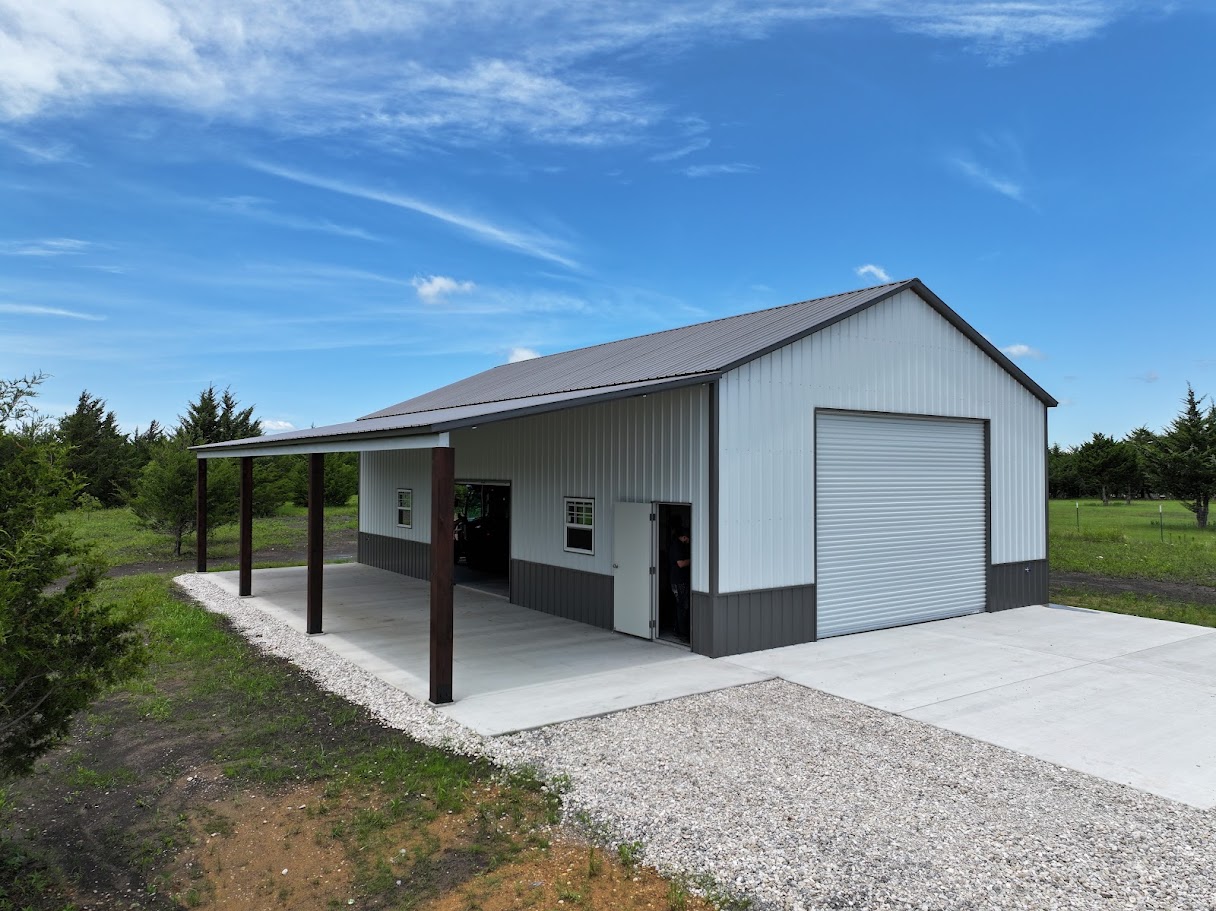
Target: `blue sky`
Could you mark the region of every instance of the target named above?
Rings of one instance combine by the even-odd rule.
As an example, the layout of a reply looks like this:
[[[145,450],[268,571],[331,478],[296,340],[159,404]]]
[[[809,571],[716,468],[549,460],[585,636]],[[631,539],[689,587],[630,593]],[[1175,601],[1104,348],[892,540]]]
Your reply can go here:
[[[1216,394],[1216,314],[1207,273],[1216,255],[1216,12],[1209,4],[1120,0],[759,3],[356,2],[322,3],[0,0],[0,375],[48,372],[40,405],[54,416],[71,409],[82,388],[105,398],[127,430],[174,419],[206,383],[228,386],[275,430],[343,421],[499,363],[917,275],[1060,400],[1049,436],[1064,445],[1172,418],[1189,380],[1201,394]]]

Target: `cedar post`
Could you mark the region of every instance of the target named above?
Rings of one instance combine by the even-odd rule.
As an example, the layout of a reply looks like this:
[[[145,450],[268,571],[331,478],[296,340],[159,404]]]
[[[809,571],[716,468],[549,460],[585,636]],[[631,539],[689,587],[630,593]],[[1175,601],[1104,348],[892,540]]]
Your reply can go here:
[[[239,518],[239,596],[251,596],[252,548],[253,456],[240,457]]]
[[[323,545],[324,525],[324,453],[311,453],[308,458],[307,568],[307,588],[306,631],[309,635],[322,633],[322,589],[324,549]]]
[[[197,458],[196,487],[196,573],[203,573],[207,572],[207,459]]]
[[[432,448],[430,550],[430,701],[436,705],[453,701],[452,675],[453,661],[453,526],[454,500],[454,449],[450,447]]]

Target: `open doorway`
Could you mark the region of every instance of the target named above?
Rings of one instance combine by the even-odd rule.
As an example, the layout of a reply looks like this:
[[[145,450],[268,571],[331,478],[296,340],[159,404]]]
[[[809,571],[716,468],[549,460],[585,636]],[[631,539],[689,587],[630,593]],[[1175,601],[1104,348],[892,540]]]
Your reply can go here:
[[[510,583],[511,489],[508,482],[494,481],[457,481],[455,486],[454,523],[454,583],[510,598]]]
[[[658,503],[657,507],[658,533],[658,555],[657,566],[658,588],[657,597],[658,613],[657,638],[676,644],[690,645],[691,611],[681,624],[679,599],[681,594],[686,600],[686,608],[691,608],[691,563],[684,569],[677,564],[691,558],[691,508],[690,504]],[[682,580],[688,582],[682,594],[675,583]],[[688,541],[681,541],[681,537],[688,537]]]

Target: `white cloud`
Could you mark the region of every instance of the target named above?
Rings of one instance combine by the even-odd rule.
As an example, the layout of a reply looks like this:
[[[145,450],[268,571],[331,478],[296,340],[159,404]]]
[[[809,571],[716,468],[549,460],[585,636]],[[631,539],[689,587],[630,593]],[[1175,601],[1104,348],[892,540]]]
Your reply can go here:
[[[49,316],[88,321],[103,321],[106,317],[66,309],[36,305],[5,303],[0,303],[0,314],[6,314],[40,316]]]
[[[40,240],[0,242],[0,255],[21,256],[50,257],[68,255],[77,255],[85,253],[93,244],[87,241],[71,238],[52,238]]]
[[[544,0],[462,3],[451,0],[358,0],[337,4],[290,0],[114,0],[104,3],[75,0],[4,0],[0,36],[0,120],[29,121],[45,113],[81,111],[97,105],[151,104],[298,135],[341,132],[472,143],[498,142],[506,135],[532,142],[598,144],[631,140],[670,115],[639,80],[634,62],[643,51],[679,49],[697,42],[757,40],[793,25],[864,19],[971,48],[997,61],[1041,46],[1085,40],[1117,20],[1137,14],[1139,6],[1127,0],[934,0],[915,4],[902,0],[826,0],[815,5],[762,0],[578,3]]]
[[[675,149],[651,155],[650,160],[656,162],[665,162],[675,160],[706,148],[712,143],[708,137],[699,137]]]
[[[950,159],[950,163],[957,171],[977,185],[993,191],[1018,202],[1026,203],[1024,186],[1004,175],[998,174],[968,157],[961,156]]]
[[[890,276],[883,267],[873,264],[866,264],[856,268],[855,271],[858,276],[862,278],[869,276],[881,283],[888,283],[892,281]]]
[[[720,175],[750,173],[758,170],[755,166],[743,163],[722,163],[720,164],[694,165],[682,169],[681,173],[690,178],[701,178]]]
[[[541,357],[540,353],[530,348],[524,347],[512,347],[509,352],[508,363],[516,363]]]
[[[1031,346],[1021,343],[1010,344],[999,349],[1012,359],[1027,359],[1042,360],[1046,357],[1041,351]]]
[[[1149,370],[1142,374],[1140,374],[1134,377],[1136,379],[1149,384],[1157,382],[1160,378],[1159,374],[1153,370]]]
[[[260,162],[249,162],[250,167],[279,178],[333,192],[378,202],[424,215],[461,229],[481,241],[514,250],[533,257],[554,262],[572,269],[577,269],[579,264],[556,250],[563,245],[556,239],[540,233],[501,227],[481,217],[461,214],[413,197]]]
[[[410,283],[416,289],[418,297],[426,304],[435,304],[452,294],[471,293],[477,285],[471,281],[458,281],[448,276],[415,276]]]
[[[217,200],[188,200],[212,211],[233,214],[253,220],[294,230],[316,232],[339,236],[378,242],[382,239],[361,228],[335,223],[323,218],[313,218],[277,212],[268,207],[269,201],[258,197],[250,196],[223,197]]]
[[[262,419],[261,423],[264,430],[270,433],[276,433],[285,432],[297,429],[294,424],[289,421],[272,419]]]

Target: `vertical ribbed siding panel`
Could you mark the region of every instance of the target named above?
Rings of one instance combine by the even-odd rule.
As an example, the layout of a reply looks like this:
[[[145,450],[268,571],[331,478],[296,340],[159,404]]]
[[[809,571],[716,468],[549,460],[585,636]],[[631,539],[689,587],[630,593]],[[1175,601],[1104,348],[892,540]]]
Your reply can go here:
[[[694,540],[693,588],[707,589],[708,391],[706,386],[696,386],[452,432],[458,480],[507,480],[512,486],[512,559],[529,563],[554,565],[584,572],[611,575],[612,509],[615,501],[692,503]],[[565,552],[563,498],[568,495],[595,498],[595,553],[591,555]],[[550,588],[549,582],[538,582],[537,590]]]
[[[997,563],[1042,559],[1046,557],[1043,404],[910,290],[738,368],[722,378],[720,429],[720,588],[723,592],[805,585],[814,582],[813,414],[816,407],[985,419],[991,420],[992,562]]]
[[[360,480],[359,521],[360,531],[383,536],[429,543],[430,513],[430,484],[431,458],[429,449],[373,452],[361,454]],[[408,488],[413,490],[413,528],[401,528],[396,525],[396,492],[398,488]]]

